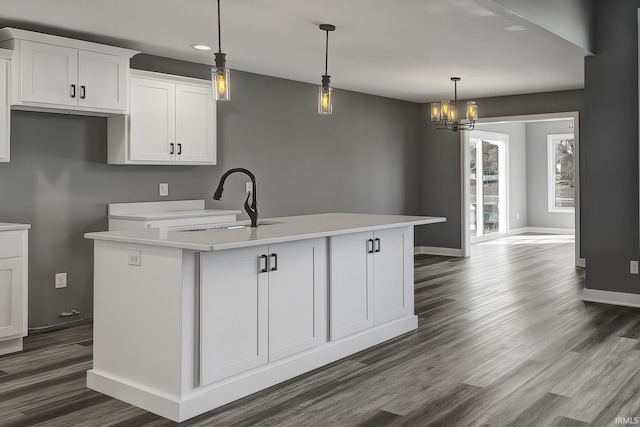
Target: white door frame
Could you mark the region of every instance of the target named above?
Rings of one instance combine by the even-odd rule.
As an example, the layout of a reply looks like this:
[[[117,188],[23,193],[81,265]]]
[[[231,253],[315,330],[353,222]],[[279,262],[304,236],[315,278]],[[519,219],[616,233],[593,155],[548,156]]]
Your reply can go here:
[[[568,119],[574,119],[575,161],[575,212],[574,216],[575,224],[575,265],[579,267],[586,267],[586,259],[581,257],[580,248],[580,163],[579,112],[575,111],[568,112],[525,115],[481,118],[477,123],[493,123],[526,122]],[[459,141],[460,145],[461,187],[461,232],[462,240],[461,242],[462,254],[465,258],[471,255],[470,222],[468,206],[470,202],[469,185],[468,187],[469,172],[467,166],[469,159],[466,140],[467,140],[466,132],[460,132],[460,136]]]

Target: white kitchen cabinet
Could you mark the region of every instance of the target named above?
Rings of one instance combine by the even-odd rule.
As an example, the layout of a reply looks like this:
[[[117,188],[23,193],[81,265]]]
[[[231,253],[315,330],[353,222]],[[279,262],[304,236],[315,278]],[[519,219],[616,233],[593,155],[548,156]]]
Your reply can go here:
[[[61,109],[65,111],[110,114],[122,114],[127,112],[129,59],[138,52],[131,50],[11,28],[5,28],[0,31],[0,45],[14,50],[15,56],[12,62],[12,86],[11,105],[21,109],[30,109],[56,112]]]
[[[22,350],[22,338],[27,335],[27,266],[28,262],[27,255],[27,225],[13,225],[0,223],[0,355]]]
[[[325,239],[304,240],[200,254],[200,385],[205,385],[216,381],[315,347],[324,342],[326,243]]]
[[[413,266],[411,262],[413,250],[413,237],[411,228],[404,227],[333,236],[330,245],[330,335],[332,340],[341,338],[380,324],[409,315],[413,312]]]
[[[0,162],[10,162],[10,116],[9,95],[10,73],[10,61],[12,52],[4,49],[0,49]]]
[[[216,106],[212,92],[210,81],[135,70],[131,74],[130,116],[110,117],[108,125],[108,162],[115,164],[216,164]]]

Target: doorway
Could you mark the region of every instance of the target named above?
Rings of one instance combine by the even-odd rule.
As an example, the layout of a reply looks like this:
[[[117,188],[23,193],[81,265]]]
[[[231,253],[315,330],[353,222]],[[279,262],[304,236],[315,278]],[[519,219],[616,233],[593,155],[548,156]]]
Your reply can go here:
[[[513,125],[520,123],[570,121],[574,139],[575,180],[573,184],[575,210],[570,223],[572,234],[575,234],[575,265],[581,267],[586,266],[586,260],[581,256],[580,239],[580,154],[579,112],[574,112],[555,113],[498,117],[489,117],[480,119],[479,124],[484,125]],[[461,206],[461,255],[467,257],[471,255],[471,242],[490,237],[484,237],[485,232],[482,228],[483,237],[479,237],[472,234],[471,220],[476,221],[476,231],[481,223],[484,228],[485,209],[484,205],[481,219],[478,210],[474,211],[470,208],[472,204],[472,197],[478,200],[477,186],[472,192],[471,173],[471,152],[469,143],[470,136],[474,131],[469,132],[460,132],[460,162],[462,195]],[[522,211],[514,208],[513,212],[509,213],[509,205],[514,203],[519,204],[518,200],[522,192],[518,189],[522,182],[517,179],[517,185],[511,185],[511,190],[508,178],[509,172],[509,163],[516,152],[507,154],[509,143],[504,151],[506,155],[505,168],[505,189],[503,194],[510,194],[512,201],[506,201],[502,209],[497,204],[498,216],[487,213],[490,221],[498,220],[497,225],[499,234],[501,224],[505,227],[503,232],[507,235],[523,230],[521,222],[525,222],[524,229],[531,228],[526,225],[527,219]],[[528,205],[547,210],[546,200],[543,204],[537,203]],[[517,164],[515,171],[519,171],[527,165]],[[494,131],[493,126],[489,126],[485,131]],[[475,158],[476,164],[480,163],[476,153]],[[500,212],[506,216],[500,221]],[[494,132],[503,132],[496,128]],[[528,194],[526,188],[524,192]],[[489,180],[494,178],[485,178]]]

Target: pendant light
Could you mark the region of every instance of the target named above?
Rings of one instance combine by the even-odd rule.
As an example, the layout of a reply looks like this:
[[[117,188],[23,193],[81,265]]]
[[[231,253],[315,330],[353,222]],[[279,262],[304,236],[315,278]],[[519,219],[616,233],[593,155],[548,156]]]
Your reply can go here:
[[[322,84],[319,88],[318,109],[318,114],[325,115],[332,115],[332,98],[333,88],[330,87],[330,77],[328,74],[328,40],[329,32],[335,30],[335,26],[330,24],[320,24],[319,29],[326,32],[325,64],[325,72],[322,76]]]
[[[219,49],[217,53],[215,53],[215,67],[212,67],[211,71],[212,75],[212,83],[216,101],[230,101],[230,73],[229,68],[226,67],[226,54],[221,52],[221,37],[220,4],[220,0],[217,0],[218,22],[218,39]]]
[[[454,84],[454,103],[447,100],[431,104],[431,120],[434,124],[436,129],[443,130],[451,130],[455,132],[459,130],[473,130],[478,119],[478,107],[475,101],[467,101],[466,118],[461,120],[458,118],[457,105],[457,82],[461,80],[459,77],[450,77]]]

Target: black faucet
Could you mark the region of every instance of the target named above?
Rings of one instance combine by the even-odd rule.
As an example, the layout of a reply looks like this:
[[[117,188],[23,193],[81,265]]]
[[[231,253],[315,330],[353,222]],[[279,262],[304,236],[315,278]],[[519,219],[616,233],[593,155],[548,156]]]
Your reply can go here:
[[[251,194],[247,196],[244,207],[251,220],[251,227],[258,227],[258,211],[256,193],[256,179],[253,173],[246,169],[242,168],[233,168],[224,173],[214,194],[213,199],[220,200],[222,196],[224,183],[229,175],[235,172],[242,172],[249,176],[252,182],[252,189]],[[249,197],[252,197],[251,205],[249,205]]]

